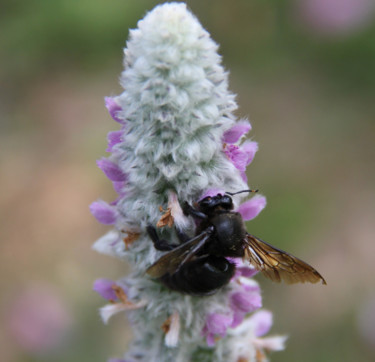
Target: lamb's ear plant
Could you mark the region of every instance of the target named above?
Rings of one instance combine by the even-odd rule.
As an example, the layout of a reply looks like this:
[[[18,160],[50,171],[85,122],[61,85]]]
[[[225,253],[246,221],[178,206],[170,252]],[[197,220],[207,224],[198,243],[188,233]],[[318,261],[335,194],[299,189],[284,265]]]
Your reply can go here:
[[[131,30],[125,51],[124,68],[120,80],[124,90],[122,94],[105,99],[110,115],[119,125],[118,129],[108,133],[108,158],[102,158],[97,163],[99,167],[112,182],[118,196],[113,202],[98,200],[89,207],[99,222],[113,225],[113,229],[93,244],[95,250],[127,261],[131,266],[131,274],[117,280],[99,279],[94,283],[94,289],[109,302],[99,310],[105,324],[113,314],[126,313],[131,325],[134,339],[123,358],[115,361],[181,362],[188,361],[242,362],[267,360],[264,352],[283,349],[285,337],[263,337],[270,329],[272,322],[272,312],[258,309],[262,306],[259,285],[251,278],[256,270],[239,260],[233,261],[237,264],[236,273],[230,283],[211,296],[194,296],[173,291],[147,275],[146,271],[163,253],[156,250],[146,231],[147,225],[157,225],[158,233],[171,242],[178,243],[176,228],[192,236],[196,226],[193,219],[182,212],[181,205],[186,201],[193,204],[206,196],[248,189],[245,171],[257,150],[257,142],[244,141],[244,136],[252,128],[247,120],[237,120],[233,113],[237,106],[233,94],[228,91],[227,73],[222,67],[217,45],[183,3],[167,3],[156,7],[138,22],[138,28]],[[264,196],[257,195],[245,202],[240,203],[247,194],[237,194],[232,200],[245,221],[254,218],[264,207],[266,203]]]

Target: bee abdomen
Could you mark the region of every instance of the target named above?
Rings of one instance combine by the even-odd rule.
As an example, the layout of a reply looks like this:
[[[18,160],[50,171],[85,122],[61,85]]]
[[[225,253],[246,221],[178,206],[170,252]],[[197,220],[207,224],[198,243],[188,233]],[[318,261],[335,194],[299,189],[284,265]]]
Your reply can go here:
[[[184,265],[175,273],[171,275],[167,274],[160,279],[165,285],[171,289],[184,293],[201,296],[213,294],[220,288],[227,284],[233,276],[235,271],[235,266],[223,257],[218,257],[210,255],[202,256]]]

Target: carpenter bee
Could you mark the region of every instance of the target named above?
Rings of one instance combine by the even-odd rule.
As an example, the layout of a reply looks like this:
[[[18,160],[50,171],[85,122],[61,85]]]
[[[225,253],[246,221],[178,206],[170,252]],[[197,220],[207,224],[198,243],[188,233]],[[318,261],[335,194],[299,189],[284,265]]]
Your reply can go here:
[[[199,201],[196,208],[185,202],[183,206],[184,214],[199,219],[194,238],[190,238],[185,234],[176,228],[176,232],[181,243],[177,245],[168,243],[165,239],[160,239],[155,228],[149,224],[147,231],[156,249],[168,252],[155,262],[147,271],[150,276],[158,279],[165,285],[173,290],[188,294],[201,296],[213,294],[219,289],[228,283],[235,273],[235,265],[229,258],[241,257],[247,260],[267,277],[273,281],[278,282],[282,280],[289,284],[300,282],[308,282],[315,283],[319,281],[326,285],[324,278],[311,266],[298,258],[267,243],[250,234],[246,230],[241,214],[233,211],[234,206],[231,196],[241,192],[254,192],[254,190],[246,190],[235,193],[218,194],[212,197],[206,197]]]

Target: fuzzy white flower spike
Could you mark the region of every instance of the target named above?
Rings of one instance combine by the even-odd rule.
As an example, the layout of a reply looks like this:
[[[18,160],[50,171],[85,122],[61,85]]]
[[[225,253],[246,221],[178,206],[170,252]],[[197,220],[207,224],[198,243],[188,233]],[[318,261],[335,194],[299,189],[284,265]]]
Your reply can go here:
[[[94,245],[95,250],[131,262],[132,273],[114,282],[103,278],[95,283],[94,289],[111,303],[101,309],[101,316],[106,323],[112,315],[125,311],[133,328],[134,341],[124,355],[126,361],[168,362],[201,361],[230,362],[233,350],[240,341],[246,345],[243,350],[246,356],[254,356],[259,349],[281,349],[282,343],[276,346],[261,345],[255,331],[257,327],[248,316],[261,306],[260,288],[255,281],[243,283],[243,278],[250,278],[256,271],[242,263],[241,259],[228,261],[233,268],[237,265],[236,274],[222,287],[205,297],[174,291],[149,276],[146,272],[165,252],[157,251],[154,245],[156,238],[165,250],[181,243],[182,236],[193,237],[200,222],[186,212],[186,204],[194,206],[203,198],[248,189],[245,172],[257,149],[256,142],[243,142],[245,134],[252,128],[247,120],[237,120],[233,113],[237,107],[232,93],[228,91],[227,73],[222,67],[217,45],[183,3],[168,3],[158,6],[146,15],[131,32],[126,48],[121,82],[124,92],[116,97],[106,97],[105,103],[113,120],[117,122],[118,129],[107,134],[109,157],[100,159],[97,164],[112,183],[118,196],[113,202],[97,201],[91,205],[91,211],[99,222],[113,225],[113,231],[98,240]],[[265,198],[258,196],[251,204],[246,204],[239,210],[249,219],[255,217],[265,205]],[[238,194],[232,198],[236,209],[246,194]],[[235,333],[245,321],[249,326],[244,333]],[[185,262],[192,260],[192,255],[187,254]],[[198,247],[203,240],[197,239]]]

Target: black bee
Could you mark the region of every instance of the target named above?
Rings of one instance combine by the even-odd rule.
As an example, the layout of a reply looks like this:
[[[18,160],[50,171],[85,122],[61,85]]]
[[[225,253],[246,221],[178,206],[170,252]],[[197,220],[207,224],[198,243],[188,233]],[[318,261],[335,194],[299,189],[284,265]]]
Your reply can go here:
[[[147,231],[156,249],[169,252],[156,261],[147,271],[150,276],[158,279],[170,289],[189,294],[202,296],[212,294],[228,283],[235,273],[235,265],[226,257],[241,257],[246,259],[272,281],[279,282],[283,280],[287,283],[308,282],[315,283],[321,280],[326,285],[324,278],[311,266],[294,256],[272,246],[247,232],[241,214],[233,211],[232,192],[224,195],[219,194],[213,197],[206,197],[197,203],[197,209],[185,202],[183,209],[184,213],[200,220],[195,232],[196,236],[190,239],[183,233],[176,228],[177,235],[182,244],[170,244],[165,240],[159,239],[156,230],[153,226],[148,226]],[[246,190],[241,192],[250,192],[254,190]]]

